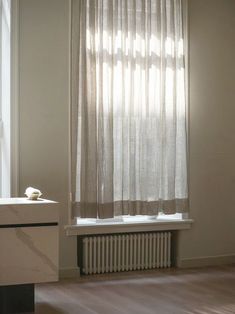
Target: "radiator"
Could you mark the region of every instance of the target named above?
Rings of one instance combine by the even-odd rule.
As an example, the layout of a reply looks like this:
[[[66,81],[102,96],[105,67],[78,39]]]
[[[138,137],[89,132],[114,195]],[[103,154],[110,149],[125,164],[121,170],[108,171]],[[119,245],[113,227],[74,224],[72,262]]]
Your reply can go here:
[[[152,232],[150,233],[141,233],[123,234],[96,236],[87,236],[83,238],[82,243],[83,256],[82,261],[82,274],[98,274],[102,273],[126,271],[160,268],[167,268],[171,266],[171,232]]]

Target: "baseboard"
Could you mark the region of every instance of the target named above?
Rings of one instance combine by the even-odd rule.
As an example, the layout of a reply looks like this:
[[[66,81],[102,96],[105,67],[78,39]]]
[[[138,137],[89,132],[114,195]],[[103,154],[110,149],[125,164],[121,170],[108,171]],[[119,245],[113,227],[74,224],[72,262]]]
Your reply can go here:
[[[221,255],[217,256],[209,256],[196,258],[182,259],[179,261],[177,266],[180,268],[202,267],[209,266],[217,266],[222,265],[231,264],[235,263],[235,255]]]
[[[59,271],[59,277],[60,279],[71,278],[79,278],[80,276],[80,269],[79,267],[76,267],[72,268],[60,268]]]

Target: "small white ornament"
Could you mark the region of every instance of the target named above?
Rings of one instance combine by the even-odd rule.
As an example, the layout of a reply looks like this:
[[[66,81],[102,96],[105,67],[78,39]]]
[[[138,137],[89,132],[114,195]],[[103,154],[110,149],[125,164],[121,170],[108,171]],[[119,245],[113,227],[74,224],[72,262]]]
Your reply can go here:
[[[25,195],[27,196],[29,200],[36,200],[42,195],[41,191],[32,187],[28,187],[25,191]]]

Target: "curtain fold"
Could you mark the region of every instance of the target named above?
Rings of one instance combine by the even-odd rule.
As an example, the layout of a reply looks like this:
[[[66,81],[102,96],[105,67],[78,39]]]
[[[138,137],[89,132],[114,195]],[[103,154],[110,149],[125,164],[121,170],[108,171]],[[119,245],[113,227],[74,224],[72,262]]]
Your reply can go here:
[[[73,215],[88,218],[106,218],[118,215],[154,215],[161,211],[167,214],[188,211],[186,137],[185,71],[182,11],[181,0],[73,0],[72,47],[72,143]]]

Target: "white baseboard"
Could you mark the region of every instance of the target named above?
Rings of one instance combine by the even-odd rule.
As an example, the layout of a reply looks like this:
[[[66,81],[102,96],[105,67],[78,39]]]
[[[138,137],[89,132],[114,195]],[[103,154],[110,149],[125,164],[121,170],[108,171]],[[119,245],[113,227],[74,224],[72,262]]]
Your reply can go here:
[[[59,277],[60,279],[71,278],[79,278],[80,276],[80,268],[78,267],[74,267],[76,268],[60,268],[59,271]]]
[[[235,254],[233,255],[229,255],[209,256],[196,258],[182,259],[179,261],[177,266],[180,268],[188,268],[197,267],[216,266],[230,264],[231,264],[235,263]]]

